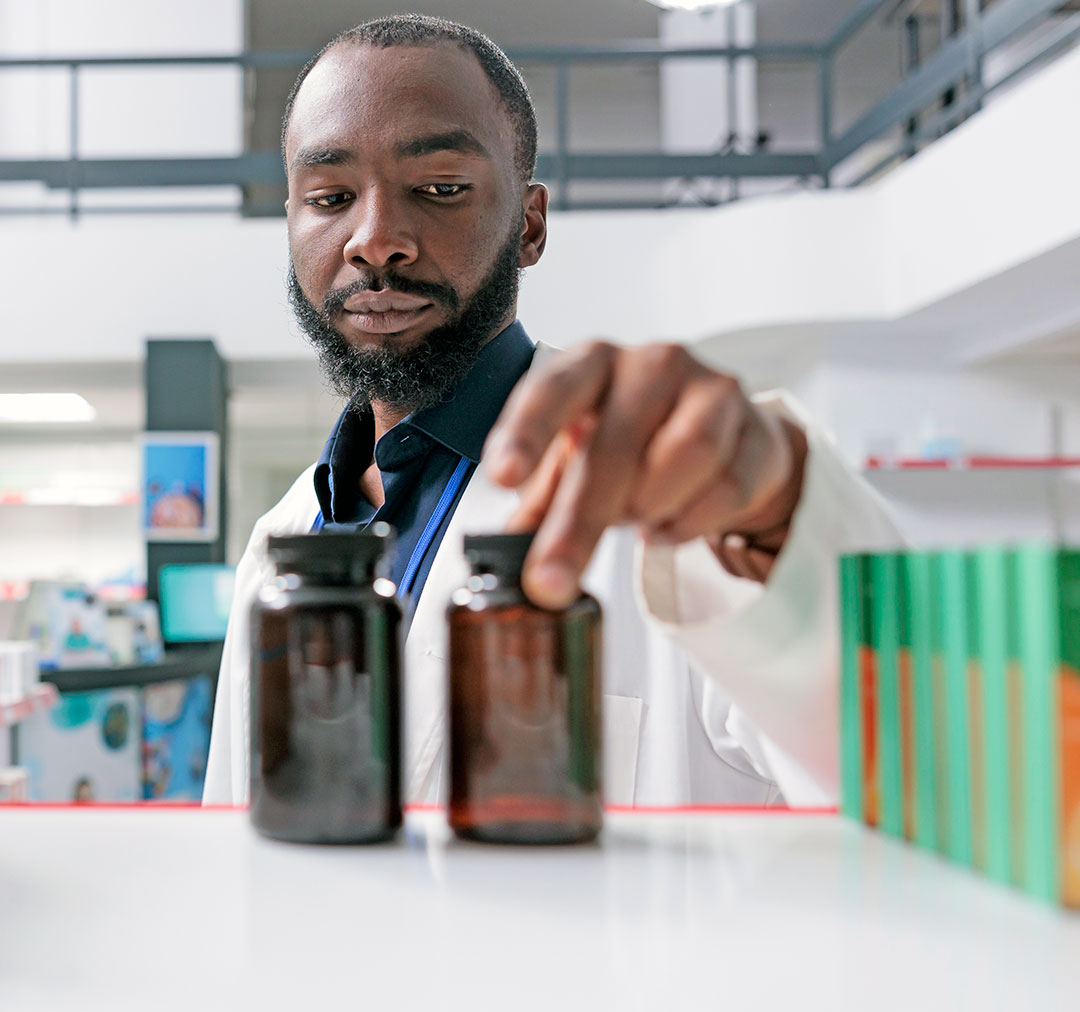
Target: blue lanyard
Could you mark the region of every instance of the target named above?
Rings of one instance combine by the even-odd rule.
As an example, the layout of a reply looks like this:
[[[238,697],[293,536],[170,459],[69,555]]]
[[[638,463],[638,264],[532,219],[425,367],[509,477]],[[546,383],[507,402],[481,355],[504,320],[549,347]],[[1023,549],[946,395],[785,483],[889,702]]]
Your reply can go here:
[[[405,597],[410,593],[421,564],[425,555],[448,513],[460,489],[470,464],[469,458],[462,456],[450,477],[412,553],[398,588],[398,597]],[[324,517],[320,510],[311,528],[312,534],[320,531],[324,524]]]
[[[398,587],[398,597],[405,597],[409,595],[422,561],[426,553],[450,509],[458,493],[470,464],[469,458],[462,456],[450,477],[414,549]]]

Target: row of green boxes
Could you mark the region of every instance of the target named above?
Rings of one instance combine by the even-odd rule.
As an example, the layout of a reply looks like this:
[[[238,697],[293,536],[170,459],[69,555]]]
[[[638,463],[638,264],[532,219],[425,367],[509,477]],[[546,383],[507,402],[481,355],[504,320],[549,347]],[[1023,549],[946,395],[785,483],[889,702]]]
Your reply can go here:
[[[1021,547],[850,555],[840,561],[842,635],[841,760],[843,812],[1052,902],[1080,907],[1080,551],[1034,544]]]

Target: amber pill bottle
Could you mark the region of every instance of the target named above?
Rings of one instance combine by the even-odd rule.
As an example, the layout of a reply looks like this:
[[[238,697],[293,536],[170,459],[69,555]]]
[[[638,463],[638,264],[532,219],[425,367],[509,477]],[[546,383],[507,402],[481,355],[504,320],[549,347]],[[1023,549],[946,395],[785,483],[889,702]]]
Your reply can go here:
[[[465,554],[473,571],[465,586],[455,593],[448,611],[449,634],[450,774],[449,822],[457,836],[482,842],[536,844],[578,843],[595,839],[602,825],[600,722],[601,680],[601,610],[597,600],[585,594],[563,611],[544,610],[532,604],[521,589],[521,572],[532,534],[466,536]]]
[[[269,538],[268,549],[278,574],[253,605],[251,632],[251,821],[266,836],[298,842],[343,844],[390,839],[401,825],[400,776],[401,692],[400,611],[391,582],[378,577],[380,563],[393,541],[390,527],[378,523],[365,532],[352,534],[326,533]]]

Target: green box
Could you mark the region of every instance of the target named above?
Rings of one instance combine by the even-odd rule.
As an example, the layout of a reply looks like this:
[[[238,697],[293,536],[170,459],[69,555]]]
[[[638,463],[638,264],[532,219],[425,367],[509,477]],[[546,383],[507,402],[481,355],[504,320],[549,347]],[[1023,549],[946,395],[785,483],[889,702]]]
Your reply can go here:
[[[841,810],[847,816],[861,820],[865,817],[863,782],[863,731],[861,713],[862,706],[860,676],[864,652],[867,647],[867,628],[862,575],[862,558],[857,555],[847,555],[840,558],[839,569],[841,615],[841,669],[840,702],[841,758]]]
[[[930,553],[928,561],[931,606],[929,635],[931,652],[931,692],[933,715],[932,730],[935,796],[936,849],[943,855],[949,854],[950,810],[951,799],[949,778],[948,721],[945,634],[947,618],[947,605],[943,567],[943,558],[940,552]]]
[[[946,550],[940,556],[942,644],[944,657],[945,753],[948,812],[946,836],[946,852],[952,859],[968,865],[973,864],[971,731],[970,726],[968,586],[965,554],[958,550]]]
[[[1024,789],[1026,758],[1023,723],[1023,666],[1020,647],[1022,612],[1020,599],[1019,552],[1008,549],[1005,553],[1006,596],[1006,667],[1008,730],[1008,745],[1010,758],[1009,779],[1009,806],[1011,815],[1010,838],[1010,882],[1017,887],[1024,887],[1027,865],[1027,839],[1025,831]]]
[[[898,592],[898,560],[895,554],[877,554],[870,557],[872,593],[871,608],[871,632],[876,662],[877,684],[876,702],[877,716],[877,767],[880,802],[880,826],[891,835],[902,836],[904,831],[903,807],[902,742],[900,707]]]
[[[977,850],[981,859],[978,863],[990,877],[1002,882],[1010,882],[1012,845],[1011,836],[1012,812],[1010,774],[1014,764],[1019,766],[1019,756],[1014,756],[1010,745],[1008,667],[1009,625],[1006,553],[1001,547],[989,546],[978,549],[971,559],[971,573],[975,599],[975,640],[981,676],[979,706],[981,753],[976,780],[976,833],[981,835]]]
[[[984,616],[981,606],[980,573],[975,552],[965,553],[965,582],[967,633],[967,651],[966,680],[967,688],[971,809],[972,864],[978,870],[985,871],[987,867],[987,848],[986,732],[983,709],[986,696],[981,650]]]
[[[1020,820],[1023,835],[1022,888],[1045,900],[1080,907],[1080,552],[1035,545],[1016,550],[1017,647],[1021,666],[1021,729],[1024,760]]]
[[[1010,882],[1047,901],[1080,908],[1080,551],[1039,544],[1010,550],[990,545],[967,551],[915,552],[844,556],[840,563],[841,659],[840,721],[843,812],[980,870],[998,882]]]
[[[910,736],[911,760],[905,771],[907,775],[905,788],[911,804],[912,838],[918,845],[930,849],[938,847],[937,782],[935,763],[933,673],[931,559],[926,552],[908,552],[901,559],[901,640],[909,652],[910,680]]]

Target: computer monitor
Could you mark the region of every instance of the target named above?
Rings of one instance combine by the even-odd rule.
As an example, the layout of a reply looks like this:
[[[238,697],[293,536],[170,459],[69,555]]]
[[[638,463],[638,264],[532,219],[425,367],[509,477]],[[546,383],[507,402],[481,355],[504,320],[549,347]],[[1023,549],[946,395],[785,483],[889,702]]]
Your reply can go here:
[[[158,577],[162,635],[166,643],[219,642],[224,639],[234,590],[235,567],[217,564],[174,564],[161,567]]]

